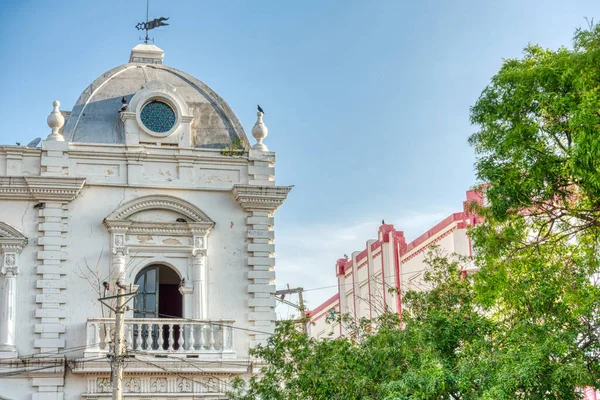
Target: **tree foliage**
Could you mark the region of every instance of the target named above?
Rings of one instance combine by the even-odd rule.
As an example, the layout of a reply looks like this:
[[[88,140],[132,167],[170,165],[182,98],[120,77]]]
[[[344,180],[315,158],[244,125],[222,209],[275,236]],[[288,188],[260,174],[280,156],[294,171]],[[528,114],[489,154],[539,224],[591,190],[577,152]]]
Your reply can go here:
[[[479,179],[486,183],[487,207],[477,210],[486,217],[486,222],[472,230],[477,257],[475,261],[481,270],[476,279],[476,298],[488,315],[504,327],[474,351],[491,365],[473,363],[473,374],[480,375],[491,367],[495,372],[489,384],[498,395],[508,398],[517,393],[523,398],[573,398],[573,387],[597,386],[600,375],[600,294],[598,278],[599,264],[600,198],[600,29],[597,25],[576,32],[572,49],[563,48],[553,51],[528,45],[522,59],[507,60],[471,110],[471,120],[481,128],[469,138],[478,155],[476,169]]]
[[[470,231],[476,252],[472,261],[442,254],[437,248],[427,256],[428,270],[424,278],[430,290],[403,293],[403,316],[384,315],[373,321],[362,321],[350,337],[327,340],[310,340],[290,323],[282,323],[266,346],[257,348],[253,354],[267,364],[249,383],[239,381],[230,396],[235,400],[356,399],[581,399],[580,388],[600,386],[600,27],[596,25],[575,32],[572,48],[550,50],[531,45],[525,48],[523,58],[506,60],[471,110],[471,120],[478,129],[469,139],[477,154],[476,173],[484,185],[486,205],[473,207],[485,220]],[[480,272],[465,277],[457,272],[473,261]]]
[[[474,292],[471,277],[464,279],[460,273],[464,260],[446,256],[437,250],[429,254],[428,263],[432,266],[425,275],[425,282],[431,286],[430,290],[422,292],[409,291],[404,298],[405,313],[401,322],[397,314],[385,314],[373,321],[364,320],[354,326],[357,331],[345,338],[318,340],[309,338],[300,332],[292,322],[282,322],[267,344],[254,350],[252,354],[266,363],[259,374],[251,378],[248,386],[240,379],[230,397],[237,400],[261,399],[265,400],[320,399],[458,399],[461,388],[459,363],[462,356],[456,351],[472,337],[484,336],[490,324],[481,316],[473,302]]]

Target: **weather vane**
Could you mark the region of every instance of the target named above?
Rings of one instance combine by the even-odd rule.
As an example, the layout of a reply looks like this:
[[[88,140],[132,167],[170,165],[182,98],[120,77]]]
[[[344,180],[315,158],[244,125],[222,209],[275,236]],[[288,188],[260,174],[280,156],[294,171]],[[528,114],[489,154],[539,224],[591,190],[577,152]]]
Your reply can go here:
[[[146,45],[150,39],[148,35],[148,31],[155,28],[162,26],[166,26],[170,24],[163,22],[169,19],[168,17],[162,17],[149,21],[149,0],[147,0],[147,5],[146,22],[142,22],[138,23],[135,27],[139,30],[146,30],[145,41]]]

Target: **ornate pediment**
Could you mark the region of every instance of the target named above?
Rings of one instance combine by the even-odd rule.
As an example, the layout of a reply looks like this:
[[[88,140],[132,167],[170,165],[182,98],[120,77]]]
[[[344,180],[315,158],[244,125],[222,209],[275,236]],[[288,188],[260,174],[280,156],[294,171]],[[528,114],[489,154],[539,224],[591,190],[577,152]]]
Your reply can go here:
[[[126,253],[129,247],[162,248],[183,248],[195,250],[205,248],[204,238],[215,224],[204,212],[194,205],[186,201],[176,197],[165,195],[151,195],[135,199],[118,208],[103,221],[105,225],[112,234],[112,247],[113,253],[120,251]],[[202,246],[197,246],[198,241],[202,241]],[[179,239],[174,237],[185,237]]]
[[[19,251],[27,244],[28,240],[22,233],[15,228],[3,222],[0,222],[0,249],[11,249],[14,251]]]
[[[150,195],[135,199],[118,208],[105,219],[105,221],[125,221],[135,214],[143,211],[152,210],[166,210],[175,212],[181,214],[188,222],[192,223],[207,224],[214,225],[214,222],[202,211],[194,205],[177,197],[165,195]]]

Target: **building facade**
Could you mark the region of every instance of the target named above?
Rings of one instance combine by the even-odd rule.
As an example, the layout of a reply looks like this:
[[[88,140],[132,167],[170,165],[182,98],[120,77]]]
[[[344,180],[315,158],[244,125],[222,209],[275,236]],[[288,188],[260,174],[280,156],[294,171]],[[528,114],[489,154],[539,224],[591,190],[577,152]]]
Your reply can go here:
[[[257,141],[252,147],[241,125],[225,101],[198,79],[163,64],[164,51],[153,45],[138,45],[132,49],[129,62],[104,73],[84,90],[71,112],[60,111],[58,101],[47,120],[52,131],[40,146],[0,146],[0,398],[44,400],[111,399],[112,385],[110,371],[115,319],[114,312],[117,283],[127,288],[129,307],[124,319],[126,348],[124,388],[126,399],[222,399],[233,377],[253,373],[247,350],[267,339],[275,327],[273,215],[292,187],[275,186],[274,155],[262,142],[268,132],[259,111],[252,133]]]
[[[353,252],[351,257],[337,259],[335,270],[338,280],[338,290],[333,296],[312,310],[306,312],[311,321],[308,325],[308,335],[316,339],[337,338],[351,334],[348,326],[362,318],[370,319],[375,318],[385,312],[402,312],[402,293],[408,290],[425,290],[426,286],[423,280],[423,274],[426,268],[425,256],[432,246],[437,246],[445,253],[472,257],[473,251],[472,243],[467,233],[468,228],[482,222],[482,218],[469,211],[471,202],[483,204],[485,195],[480,191],[468,190],[463,205],[463,210],[452,214],[409,243],[406,242],[403,232],[395,229],[393,225],[383,224],[378,228],[378,240],[367,240],[365,249]],[[600,400],[600,392],[588,387],[580,390],[584,400]],[[477,270],[474,265],[464,269],[462,273],[471,273]],[[340,322],[338,315],[348,315],[350,322]]]
[[[309,312],[310,318],[310,335],[316,338],[339,337],[348,333],[348,327],[344,324],[340,324],[327,317],[336,314],[348,315],[356,321],[362,318],[372,319],[386,312],[401,312],[402,306],[401,293],[407,290],[419,290],[424,288],[423,273],[426,267],[425,257],[431,246],[435,245],[445,252],[468,256],[472,256],[472,245],[467,232],[467,228],[481,222],[481,218],[469,211],[470,202],[483,203],[483,196],[480,191],[468,190],[461,211],[452,214],[412,241],[407,243],[403,232],[395,229],[393,225],[383,224],[379,227],[377,239],[367,241],[364,249],[352,253],[350,257],[337,260],[335,270],[338,281],[337,293],[320,305]]]

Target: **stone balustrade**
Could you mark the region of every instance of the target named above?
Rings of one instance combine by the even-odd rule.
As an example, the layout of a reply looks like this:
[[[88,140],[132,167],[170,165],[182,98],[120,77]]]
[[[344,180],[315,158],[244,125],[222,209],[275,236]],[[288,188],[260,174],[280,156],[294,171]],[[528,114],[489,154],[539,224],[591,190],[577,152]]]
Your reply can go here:
[[[125,318],[125,340],[128,353],[153,356],[170,355],[194,356],[224,358],[235,358],[233,320],[195,320],[179,318]],[[98,357],[112,351],[115,319],[111,318],[89,318],[87,321],[85,357]]]

